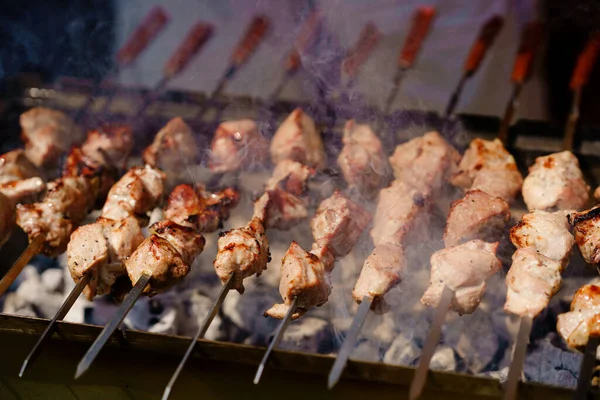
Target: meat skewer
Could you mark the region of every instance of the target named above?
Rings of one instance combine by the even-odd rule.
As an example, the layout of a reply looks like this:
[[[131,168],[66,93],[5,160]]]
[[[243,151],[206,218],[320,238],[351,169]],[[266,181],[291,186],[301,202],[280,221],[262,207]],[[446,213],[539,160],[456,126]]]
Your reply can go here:
[[[230,290],[234,289],[241,293],[244,292],[243,280],[256,274],[258,277],[267,267],[270,257],[266,229],[289,229],[307,216],[307,206],[301,197],[306,189],[306,182],[313,173],[315,168],[325,164],[325,154],[321,137],[313,120],[300,109],[295,109],[280,126],[273,137],[270,150],[272,161],[277,165],[266,185],[266,192],[255,202],[253,215],[247,226],[221,233],[218,243],[218,253],[213,263],[215,270],[223,285],[209,313],[202,323],[164,391],[162,400],[168,399],[178,377],[192,353],[198,340],[203,338],[219,308]],[[227,146],[227,141],[213,141],[211,150],[221,155],[222,151],[214,147],[221,143]],[[242,167],[238,164],[226,162],[221,165],[232,171]]]
[[[361,31],[358,39],[355,45],[348,53],[342,64],[342,71],[345,75],[346,81],[347,79],[346,88],[352,88],[356,83],[356,79],[360,68],[368,58],[379,42],[382,36],[381,32],[373,22],[367,22]]]
[[[407,236],[411,230],[414,222],[439,190],[449,174],[455,172],[459,157],[458,153],[436,132],[431,132],[396,147],[393,155],[389,158],[396,180],[388,187],[381,190],[371,233],[375,248],[365,262],[353,291],[353,298],[360,305],[351,327],[339,352],[328,378],[328,388],[331,389],[339,380],[354,347],[369,310],[379,313],[385,312],[389,307],[384,299],[386,293],[401,282],[406,274],[407,262],[404,255],[403,245]],[[358,157],[353,164],[366,165],[362,157]],[[347,142],[341,154],[345,154],[347,149],[355,146]],[[353,169],[360,175],[370,175],[359,169]],[[377,156],[368,162],[372,166],[376,165]],[[345,163],[339,163],[345,175],[344,169]],[[442,176],[442,179],[431,179],[436,176]],[[364,141],[372,146],[372,140]],[[354,180],[347,179],[349,185]]]
[[[502,17],[498,15],[494,15],[487,21],[481,29],[477,38],[470,51],[467,59],[463,68],[463,74],[456,88],[451,96],[445,112],[446,119],[452,115],[457,105],[464,86],[469,78],[475,74],[489,49],[492,45],[502,28],[504,21]]]
[[[525,83],[532,71],[536,52],[543,39],[543,26],[541,22],[535,21],[525,25],[522,31],[520,45],[516,57],[511,77],[513,84],[513,92],[507,104],[498,135],[498,137],[505,145],[509,145],[509,128],[518,105],[518,101]]]
[[[579,118],[579,112],[581,101],[582,91],[588,80],[597,58],[600,50],[600,34],[596,33],[588,41],[579,56],[570,82],[570,87],[573,92],[573,97],[571,111],[568,117],[565,130],[565,136],[563,146],[563,150],[572,150],[574,145],[574,141],[577,125]]]
[[[133,287],[126,296],[114,315],[91,346],[78,365],[75,377],[77,379],[87,371],[110,337],[121,323],[138,298],[143,294],[153,296],[168,289],[184,278],[188,273],[195,258],[203,251],[205,240],[202,233],[216,230],[222,219],[228,218],[230,207],[237,205],[238,193],[228,188],[216,195],[202,191],[198,192],[188,185],[180,185],[175,188],[169,197],[164,213],[165,219],[154,224],[150,228],[151,235],[147,238],[122,262]]]
[[[385,115],[389,114],[393,103],[399,90],[402,79],[406,73],[412,66],[423,42],[429,31],[435,14],[435,8],[430,6],[421,6],[415,12],[411,28],[406,39],[398,60],[397,72],[393,80],[393,87],[384,105],[384,111]]]
[[[517,169],[515,161],[498,140],[490,141],[474,139],[458,164],[458,171],[449,179],[453,185],[468,190],[465,197],[453,203],[448,218],[444,235],[445,248],[434,253],[431,258],[431,271],[430,284],[421,299],[422,304],[435,308],[434,318],[409,390],[409,399],[415,399],[419,397],[425,385],[430,362],[440,339],[442,326],[448,310],[455,311],[461,315],[474,313],[479,304],[486,288],[486,280],[501,269],[501,263],[496,255],[498,245],[497,233],[502,230],[510,217],[509,204],[519,192],[523,179]],[[492,239],[492,243],[484,241]]]

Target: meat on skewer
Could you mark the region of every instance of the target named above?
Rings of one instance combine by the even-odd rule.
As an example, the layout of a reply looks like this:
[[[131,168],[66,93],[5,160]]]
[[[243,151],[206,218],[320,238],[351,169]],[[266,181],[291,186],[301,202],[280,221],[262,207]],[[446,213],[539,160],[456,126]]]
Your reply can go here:
[[[578,289],[574,296],[571,304],[570,311],[559,315],[557,321],[557,330],[570,348],[581,349],[586,346],[590,338],[600,336],[600,286],[593,284],[587,284]]]
[[[6,243],[12,233],[16,220],[15,205],[27,198],[31,198],[44,190],[45,186],[41,178],[35,177],[21,180],[8,182],[0,185],[0,247]]]
[[[125,125],[117,125],[113,126],[104,126],[88,132],[86,140],[80,147],[82,157],[79,162],[89,169],[95,170],[99,168],[109,166],[120,169],[124,168],[127,160],[133,148],[133,133],[130,127]],[[72,176],[80,174],[81,166],[77,169],[67,168],[66,173]],[[69,166],[69,162],[67,162],[67,167]]]
[[[0,184],[32,178],[41,176],[41,172],[29,159],[26,155],[25,151],[21,149],[17,149],[8,152],[0,156]]]
[[[529,168],[529,174],[523,182],[522,195],[529,210],[537,210],[552,211],[568,209],[578,210],[585,206],[589,198],[589,188],[584,179],[577,158],[569,151],[565,151],[537,158],[534,165]]]
[[[243,120],[228,121],[221,123],[217,129],[212,140],[209,167],[213,173],[223,173],[237,171],[243,168],[245,169],[255,164],[264,165],[268,157],[269,145],[267,139],[263,137],[259,131],[255,122],[249,119],[241,119]]]
[[[573,227],[574,236],[579,249],[586,263],[594,265],[600,265],[600,205],[597,205],[586,211],[572,213],[568,215],[569,222]]]

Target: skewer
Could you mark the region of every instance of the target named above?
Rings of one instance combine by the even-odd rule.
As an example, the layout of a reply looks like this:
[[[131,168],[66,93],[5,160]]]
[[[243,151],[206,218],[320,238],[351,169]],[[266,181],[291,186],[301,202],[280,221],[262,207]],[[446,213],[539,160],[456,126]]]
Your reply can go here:
[[[519,98],[526,80],[531,74],[536,51],[542,41],[543,29],[542,23],[538,21],[527,23],[522,31],[520,45],[516,57],[511,77],[513,85],[513,91],[507,104],[498,135],[498,138],[502,141],[504,145],[508,145],[509,139],[509,129],[518,106]]]
[[[479,67],[486,53],[493,43],[498,34],[502,28],[504,21],[502,17],[498,15],[494,15],[489,19],[481,29],[477,38],[471,49],[463,69],[463,74],[457,86],[450,99],[445,112],[445,117],[448,118],[454,111],[457,105],[464,86],[467,80],[472,77]]]
[[[360,66],[365,62],[380,40],[382,36],[382,34],[374,23],[370,21],[365,24],[354,47],[349,52],[347,56],[342,63],[342,70],[345,74],[348,80],[345,88],[352,88],[356,83],[356,79]]]
[[[279,344],[282,339],[284,334],[287,327],[291,321],[293,315],[296,311],[297,307],[297,298],[294,298],[282,321],[280,323],[278,327],[274,337],[266,351],[260,363],[254,378],[253,383],[258,384],[260,380],[266,364],[272,352]]]
[[[104,346],[115,331],[120,325],[137,300],[139,298],[151,279],[151,275],[146,274],[142,274],[130,292],[126,296],[124,300],[117,310],[115,314],[107,324],[82,359],[78,365],[75,376],[75,380],[78,378],[87,371]]]
[[[202,324],[196,333],[185,354],[168,383],[163,393],[162,400],[167,400],[180,374],[192,353],[199,339],[203,338],[222,304],[234,283],[234,275],[232,275],[222,287],[218,295],[209,312],[202,323]]]
[[[590,75],[599,53],[600,49],[600,34],[596,34],[588,40],[584,49],[579,55],[576,66],[571,79],[570,87],[573,92],[573,97],[571,111],[568,117],[565,130],[565,136],[563,146],[563,150],[571,150],[574,145],[574,139],[579,118],[579,112],[583,87],[587,84]]]
[[[440,339],[442,328],[445,321],[446,315],[455,292],[447,286],[445,286],[435,312],[433,321],[427,338],[421,354],[418,366],[412,379],[409,394],[409,400],[416,400],[421,394],[427,379],[430,362],[434,354]]]
[[[58,320],[63,320],[77,299],[91,279],[93,274],[89,270],[80,280],[72,290],[53,318],[24,361],[19,372],[19,377],[23,377],[28,366],[35,361],[41,350],[43,345],[51,338],[56,329]]]
[[[574,400],[587,398],[590,388],[594,370],[596,359],[597,350],[600,345],[600,337],[596,336],[591,336],[586,345],[583,358],[580,366],[578,382],[575,394],[573,397]]]
[[[423,6],[416,9],[413,19],[413,23],[405,42],[398,60],[398,64],[396,74],[393,81],[393,87],[384,105],[384,114],[388,115],[399,90],[401,82],[405,74],[413,64],[420,49],[423,41],[428,33],[435,14],[435,8],[431,6]]]
[[[364,296],[351,325],[350,329],[338,354],[328,378],[328,389],[332,389],[337,384],[346,365],[350,355],[355,346],[361,329],[364,324],[373,301],[373,298],[369,296]]]
[[[517,398],[518,383],[521,377],[522,372],[527,350],[527,346],[529,342],[529,337],[531,332],[533,320],[531,317],[523,316],[525,317],[520,317],[520,323],[519,330],[511,363],[508,374],[504,397],[505,400],[511,400]]]
[[[45,241],[45,235],[41,234],[32,239],[32,240],[13,265],[0,281],[0,296],[2,296],[8,289],[21,272],[23,269],[34,256],[39,253],[43,246]]]
[[[155,6],[149,12],[144,19],[136,28],[125,44],[121,47],[116,56],[116,62],[109,71],[103,81],[107,81],[113,78],[120,70],[131,65],[156,36],[165,28],[170,18],[166,11],[161,6]],[[101,90],[102,84],[97,84],[87,100],[83,107],[79,109],[74,119],[77,123],[86,114]],[[107,108],[115,92],[111,92],[107,98],[103,110]]]

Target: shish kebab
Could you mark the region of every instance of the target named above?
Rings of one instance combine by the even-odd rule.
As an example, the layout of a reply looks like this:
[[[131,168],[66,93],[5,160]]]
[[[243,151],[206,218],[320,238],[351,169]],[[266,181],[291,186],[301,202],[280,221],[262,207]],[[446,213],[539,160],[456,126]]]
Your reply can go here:
[[[307,205],[303,195],[306,190],[306,182],[316,169],[321,168],[325,165],[325,153],[321,136],[312,119],[300,109],[296,109],[284,120],[273,137],[270,146],[271,161],[276,165],[273,172],[265,187],[265,193],[255,202],[253,215],[247,226],[219,233],[218,252],[213,264],[223,286],[211,308],[197,332],[165,389],[162,400],[168,399],[178,377],[192,353],[199,339],[203,338],[219,308],[229,291],[234,289],[243,294],[244,290],[243,280],[255,275],[259,276],[265,270],[270,259],[269,245],[266,233],[267,229],[288,230],[307,217]],[[241,132],[222,124],[216,134],[211,146],[212,157],[209,164],[215,172],[233,172],[247,166],[252,160],[245,159],[253,152],[247,152],[247,148],[252,142],[258,151],[256,157],[265,158],[264,143],[257,137],[246,142],[245,138],[251,139],[256,134],[252,129]],[[250,124],[237,121],[238,127],[250,126]],[[230,150],[236,157],[226,157]]]
[[[436,132],[430,132],[397,146],[389,161],[394,173],[395,180],[387,187],[381,190],[374,218],[373,228],[370,233],[375,247],[365,261],[359,277],[352,293],[354,299],[360,306],[334,364],[328,378],[328,385],[330,389],[338,382],[368,314],[369,309],[381,315],[390,308],[384,299],[385,294],[400,283],[406,274],[407,262],[405,258],[403,246],[415,222],[426,209],[441,190],[448,177],[455,172],[460,157],[457,151]],[[345,146],[341,154],[347,150]],[[385,158],[379,162],[385,163]]]
[[[560,289],[561,281],[561,273],[568,264],[574,240],[570,232],[567,217],[568,210],[579,209],[585,205],[589,198],[589,188],[585,182],[576,157],[567,151],[546,156],[537,158],[534,165],[529,168],[529,173],[524,182],[522,191],[525,202],[530,212],[522,217],[521,221],[512,228],[510,234],[511,241],[517,248],[512,258],[512,264],[506,278],[507,289],[507,299],[503,310],[518,316],[520,320],[518,333],[505,389],[505,399],[515,399],[522,371],[533,320],[548,304],[550,300]]]
[[[431,257],[431,273],[429,285],[421,299],[421,303],[427,306],[436,308],[431,327],[420,357],[418,366],[410,386],[409,399],[414,400],[420,396],[426,382],[429,365],[439,341],[442,327],[448,310],[455,311],[460,315],[473,313],[479,305],[486,288],[486,280],[500,270],[502,265],[496,254],[499,243],[498,236],[510,218],[509,205],[520,191],[523,179],[517,168],[515,160],[506,150],[499,140],[490,141],[474,139],[460,161],[457,172],[450,178],[450,183],[467,191],[463,198],[454,202],[448,216],[444,237],[445,248],[434,253]]]

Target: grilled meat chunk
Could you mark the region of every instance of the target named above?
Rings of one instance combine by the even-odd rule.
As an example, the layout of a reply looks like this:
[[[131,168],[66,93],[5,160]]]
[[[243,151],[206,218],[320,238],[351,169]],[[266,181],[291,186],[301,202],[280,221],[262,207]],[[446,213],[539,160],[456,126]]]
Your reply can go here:
[[[429,132],[422,136],[413,139],[396,147],[393,155],[388,159],[393,170],[395,178],[408,186],[420,191],[422,195],[426,197],[436,194],[451,175],[455,173],[460,157],[459,153],[437,132]]]
[[[600,186],[596,188],[594,192],[594,198],[596,201],[600,201]]]
[[[0,248],[4,245],[9,238],[13,230],[15,223],[16,217],[14,203],[7,197],[0,192]]]
[[[331,282],[328,267],[315,254],[306,251],[299,245],[295,242],[292,242],[282,261],[281,272],[281,277],[279,290],[284,302],[283,304],[276,304],[264,313],[274,318],[282,319],[292,303],[293,299],[297,297],[297,308],[295,313],[293,314],[292,319],[297,319],[309,310],[311,307],[320,306],[326,303],[331,292]]]
[[[575,294],[572,301],[570,311],[559,315],[557,321],[557,330],[570,348],[583,349],[591,336],[600,336],[600,286],[591,284],[588,284],[581,287]]]
[[[344,145],[338,157],[337,161],[343,175],[349,187],[357,189],[365,198],[374,198],[387,180],[388,166],[381,142],[369,126],[364,124],[358,124],[353,120],[349,120],[345,126],[342,141]]]
[[[478,189],[492,196],[501,198],[510,203],[518,194],[523,183],[523,178],[518,170],[513,156],[508,153],[499,139],[491,141],[480,139],[474,139],[471,143],[460,162],[458,171],[452,177],[450,181],[453,185],[467,190]]]
[[[325,167],[325,153],[321,136],[315,125],[314,121],[306,114],[301,109],[297,108],[286,118],[275,133],[270,145],[271,160],[275,165],[284,160],[291,160],[300,162],[310,167],[319,169]]]
[[[276,165],[272,174],[268,181],[266,183],[266,191],[273,190],[280,188],[294,195],[299,196],[303,194],[306,190],[306,185],[309,178],[313,176],[315,171],[304,164],[291,160],[283,160]]]
[[[327,248],[332,252],[335,257],[343,257],[349,253],[356,243],[359,237],[371,220],[370,214],[363,208],[349,199],[340,192],[336,190],[332,196],[322,201],[319,206],[310,224],[315,242],[318,247]]]
[[[20,123],[22,130],[22,138],[25,144],[25,153],[28,159],[37,167],[55,167],[61,154],[67,152],[71,146],[79,144],[83,139],[83,133],[67,115],[59,111],[48,109],[49,108],[36,107],[20,115]]]
[[[455,292],[449,309],[460,314],[469,314],[473,313],[481,301],[486,287],[486,280],[501,269],[502,264],[496,256],[498,243],[487,243],[480,240],[473,240],[462,244],[440,250],[433,254],[431,258],[431,274],[429,286],[421,299],[422,304],[432,307],[436,307],[441,298],[444,287],[446,286]]]
[[[491,196],[480,190],[472,190],[467,192],[465,196],[453,203],[447,221],[444,234],[445,247],[452,247],[464,242],[476,239],[485,240],[483,241],[497,239],[498,235],[503,231],[510,218],[509,204],[501,198]]]
[[[535,317],[547,307],[552,296],[557,293],[561,285],[561,273],[564,267],[560,261],[554,260],[538,252],[532,247],[517,249],[512,258],[512,264],[506,278],[508,288],[506,302],[504,306],[505,311],[522,316]]]
[[[283,230],[287,230],[296,225],[308,216],[307,203],[305,200],[280,188],[265,192],[255,203],[254,208],[254,216],[258,217],[263,221],[265,228],[269,228]]]
[[[384,299],[384,295],[403,280],[406,275],[407,263],[402,245],[390,243],[383,243],[375,248],[365,261],[359,277],[352,293],[354,299],[360,304],[365,296],[373,297],[372,310],[381,313],[388,311],[389,307]]]
[[[241,293],[244,292],[243,280],[255,274],[258,276],[267,268],[267,264],[270,260],[269,246],[268,241],[263,223],[260,218],[254,217],[247,226],[220,233],[218,241],[218,253],[213,263],[216,273],[224,284],[233,274],[234,282],[232,288]]]
[[[108,194],[107,200],[102,210],[102,215],[106,218],[117,220],[121,220],[130,215],[134,215],[141,219],[145,219],[149,211],[156,207],[163,195],[165,176],[163,172],[148,165],[144,167],[135,167],[129,170],[118,182],[113,185]]]
[[[87,160],[87,164],[95,168],[102,166],[111,166],[120,169],[124,168],[134,143],[133,138],[133,133],[130,127],[126,125],[116,125],[112,126],[105,126],[88,132],[87,138],[81,147],[81,149]]]
[[[15,203],[21,202],[25,199],[30,199],[36,196],[40,193],[44,191],[46,187],[42,179],[38,177],[29,178],[0,184],[0,192],[11,200],[14,208]]]
[[[20,149],[16,149],[0,155],[0,184],[4,184],[13,181],[23,180],[24,179],[42,176],[41,172],[27,157],[24,150]]]
[[[209,164],[211,171],[217,173],[223,173],[236,171],[250,167],[254,165],[264,165],[268,159],[269,145],[268,141],[258,130],[255,122],[249,119],[241,119],[243,120],[228,121],[221,123],[217,129],[212,140]]]
[[[565,151],[537,158],[534,165],[529,168],[529,174],[523,182],[522,195],[529,210],[540,210],[551,211],[567,209],[579,210],[585,206],[589,199],[589,187],[584,180],[577,158],[569,151]]]
[[[132,215],[120,221],[113,220],[101,217],[94,223],[81,226],[72,234],[67,247],[67,265],[73,279],[77,283],[89,270],[93,274],[89,284],[84,288],[84,293],[90,301],[94,296],[109,294],[117,278],[127,274],[123,263],[143,241],[144,237],[137,221]]]
[[[568,220],[574,229],[575,240],[584,259],[588,264],[600,265],[600,204],[586,211],[572,213],[568,215]]]

